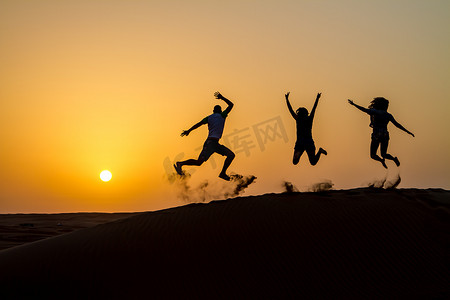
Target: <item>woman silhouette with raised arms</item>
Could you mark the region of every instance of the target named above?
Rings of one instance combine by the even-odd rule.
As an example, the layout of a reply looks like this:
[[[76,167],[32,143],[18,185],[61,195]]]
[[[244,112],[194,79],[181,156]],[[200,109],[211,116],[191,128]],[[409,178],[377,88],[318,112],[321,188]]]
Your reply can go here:
[[[294,165],[297,165],[304,151],[306,151],[311,165],[316,165],[320,158],[321,154],[327,155],[327,151],[321,148],[320,147],[316,154],[316,149],[314,141],[312,137],[312,129],[313,121],[318,103],[321,93],[318,93],[314,104],[310,114],[308,116],[308,110],[303,107],[298,108],[295,113],[289,101],[289,96],[290,92],[285,94],[285,96],[287,105],[292,117],[296,120],[297,138],[294,149],[293,162]]]

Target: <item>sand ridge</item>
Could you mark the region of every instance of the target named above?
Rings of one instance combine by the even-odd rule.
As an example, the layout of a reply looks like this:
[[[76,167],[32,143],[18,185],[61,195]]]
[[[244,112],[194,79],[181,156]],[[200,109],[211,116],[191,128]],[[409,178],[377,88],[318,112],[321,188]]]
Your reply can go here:
[[[43,239],[71,232],[79,229],[86,228],[134,215],[136,213],[61,213],[57,214],[0,214],[0,251],[8,248]]]
[[[441,298],[449,295],[450,277],[450,218],[450,191],[436,189],[424,190],[412,189],[386,190],[365,188],[321,193],[290,193],[243,197],[203,204],[193,204],[161,211],[144,213],[44,240],[0,251],[0,296],[32,296],[76,298],[140,298],[144,296],[162,298],[244,298],[253,297],[358,298]]]

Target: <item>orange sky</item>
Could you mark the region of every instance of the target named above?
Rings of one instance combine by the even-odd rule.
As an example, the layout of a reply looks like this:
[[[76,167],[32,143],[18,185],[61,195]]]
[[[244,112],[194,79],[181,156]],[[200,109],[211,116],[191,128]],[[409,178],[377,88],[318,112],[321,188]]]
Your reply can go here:
[[[28,212],[133,211],[153,210],[182,204],[167,179],[167,165],[177,157],[194,158],[207,135],[206,125],[182,139],[179,134],[212,112],[213,105],[220,104],[212,95],[217,89],[236,104],[227,121],[224,136],[247,135],[246,140],[253,148],[240,152],[230,168],[231,172],[257,175],[257,182],[246,191],[247,195],[282,191],[281,183],[286,179],[302,190],[323,179],[332,181],[337,189],[359,187],[386,176],[386,171],[369,157],[370,130],[368,117],[347,104],[347,97],[366,107],[373,97],[384,96],[390,100],[390,111],[398,121],[415,134],[413,138],[390,125],[391,140],[390,151],[399,157],[402,164],[399,171],[390,163],[388,176],[393,177],[398,171],[402,177],[401,187],[450,187],[449,129],[450,59],[450,1],[112,1],[42,1],[2,0],[0,4],[0,120],[2,145],[0,149],[0,213]],[[290,90],[293,107],[305,106],[310,110],[317,92],[323,92],[316,115],[313,132],[316,145],[330,152],[313,168],[304,156],[297,167],[291,164],[295,133],[295,124],[285,105],[284,93]],[[260,147],[254,129],[273,119],[283,124],[288,141],[278,138]],[[214,182],[224,159],[215,155],[216,168],[209,162],[194,171],[193,184],[207,179]],[[112,171],[113,179],[106,184],[99,179],[99,173],[105,169]]]

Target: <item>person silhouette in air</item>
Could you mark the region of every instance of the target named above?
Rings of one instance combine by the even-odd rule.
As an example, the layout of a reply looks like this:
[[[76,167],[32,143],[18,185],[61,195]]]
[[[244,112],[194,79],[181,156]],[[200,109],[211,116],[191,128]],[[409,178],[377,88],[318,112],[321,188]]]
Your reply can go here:
[[[371,102],[368,108],[357,105],[352,100],[348,99],[348,103],[354,106],[360,110],[370,115],[370,125],[368,125],[374,129],[371,136],[370,157],[375,160],[381,162],[384,168],[388,168],[385,162],[385,158],[394,161],[396,166],[400,166],[399,159],[387,153],[387,150],[389,142],[389,133],[386,127],[390,121],[398,128],[413,136],[415,135],[409,131],[396,121],[393,116],[389,113],[387,111],[389,105],[389,101],[382,97],[376,97]],[[379,146],[382,158],[381,159],[377,154]]]
[[[293,162],[294,165],[297,165],[305,149],[307,154],[311,165],[316,165],[320,158],[321,154],[327,155],[327,151],[320,147],[316,154],[316,149],[314,141],[312,137],[312,129],[313,121],[318,103],[321,93],[318,93],[313,107],[310,114],[308,116],[308,110],[303,107],[298,108],[296,112],[292,109],[289,99],[290,91],[285,96],[287,105],[292,117],[296,120],[297,138],[294,149]]]
[[[190,132],[205,124],[208,124],[208,129],[209,133],[198,159],[190,159],[183,161],[177,162],[173,165],[176,171],[179,175],[183,175],[182,166],[189,165],[199,166],[209,159],[209,158],[213,153],[217,153],[223,156],[226,156],[223,167],[219,175],[220,178],[229,181],[230,177],[225,173],[236,155],[231,150],[223,145],[219,144],[219,141],[222,136],[226,119],[234,104],[218,92],[217,91],[214,95],[216,99],[223,100],[228,106],[223,112],[220,105],[214,106],[213,113],[194,125],[189,129],[182,132],[180,137],[188,136]]]

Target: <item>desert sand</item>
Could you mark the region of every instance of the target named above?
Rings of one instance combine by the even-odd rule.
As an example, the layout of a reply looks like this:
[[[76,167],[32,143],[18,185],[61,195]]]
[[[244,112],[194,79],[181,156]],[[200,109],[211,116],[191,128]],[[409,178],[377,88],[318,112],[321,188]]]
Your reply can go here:
[[[358,298],[403,298],[416,299],[449,298],[450,291],[450,191],[438,189],[385,189],[362,188],[314,193],[289,193],[244,197],[198,204],[191,204],[175,208],[138,214],[0,251],[0,299],[18,298],[100,299],[223,298]]]
[[[62,214],[0,214],[0,250],[51,237],[81,229],[90,227],[119,219],[129,217],[137,213],[64,213]]]

